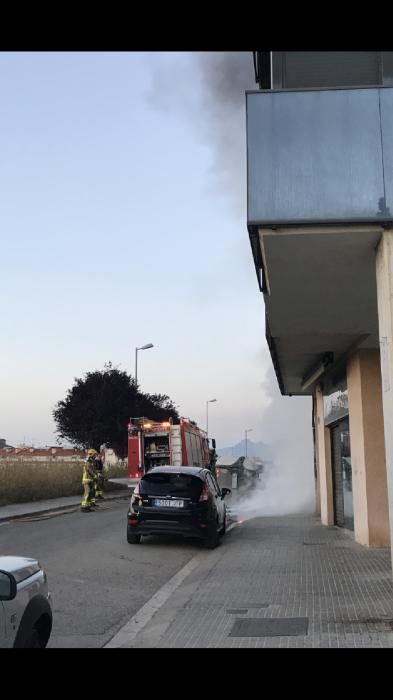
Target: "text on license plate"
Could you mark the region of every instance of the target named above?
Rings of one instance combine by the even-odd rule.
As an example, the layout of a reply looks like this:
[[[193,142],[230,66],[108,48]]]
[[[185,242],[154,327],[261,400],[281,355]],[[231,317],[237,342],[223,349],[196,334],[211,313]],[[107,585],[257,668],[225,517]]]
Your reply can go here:
[[[180,508],[184,507],[184,501],[182,500],[176,499],[172,500],[166,499],[154,499],[154,505],[160,507],[175,507]]]

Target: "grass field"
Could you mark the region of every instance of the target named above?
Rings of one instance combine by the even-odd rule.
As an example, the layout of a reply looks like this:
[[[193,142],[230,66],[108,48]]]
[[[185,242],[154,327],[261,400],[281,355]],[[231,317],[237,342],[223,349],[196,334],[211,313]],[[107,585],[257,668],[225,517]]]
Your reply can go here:
[[[16,503],[30,502],[38,500],[82,494],[82,480],[83,462],[58,462],[54,460],[44,462],[27,460],[23,461],[0,461],[0,506]],[[127,476],[127,466],[121,463],[109,466],[106,470],[106,475],[110,478],[119,478]],[[107,482],[104,490],[112,490],[117,487]]]

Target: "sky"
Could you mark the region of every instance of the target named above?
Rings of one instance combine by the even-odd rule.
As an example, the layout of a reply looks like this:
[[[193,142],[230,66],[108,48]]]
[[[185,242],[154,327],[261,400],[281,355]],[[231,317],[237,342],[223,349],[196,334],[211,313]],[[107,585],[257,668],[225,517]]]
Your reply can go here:
[[[0,148],[1,314],[0,435],[10,444],[54,445],[56,434],[51,412],[77,378],[108,363],[134,374],[135,347],[152,342],[155,348],[138,352],[138,382],[145,392],[169,394],[183,416],[188,416],[205,429],[207,399],[218,399],[209,405],[209,433],[221,448],[243,439],[245,429],[252,429],[248,439],[270,443],[292,439],[305,447],[305,460],[310,461],[311,429],[311,404],[309,399],[280,397],[264,335],[264,304],[257,283],[246,227],[245,89],[255,89],[252,54],[138,53],[0,53]]]

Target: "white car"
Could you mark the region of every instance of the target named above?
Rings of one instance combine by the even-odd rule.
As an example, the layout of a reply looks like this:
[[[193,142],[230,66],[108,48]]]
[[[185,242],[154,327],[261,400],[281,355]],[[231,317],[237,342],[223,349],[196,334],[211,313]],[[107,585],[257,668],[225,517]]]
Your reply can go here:
[[[47,577],[39,562],[35,559],[18,556],[0,556],[0,648],[45,648],[52,630],[52,617],[51,596],[48,590]]]

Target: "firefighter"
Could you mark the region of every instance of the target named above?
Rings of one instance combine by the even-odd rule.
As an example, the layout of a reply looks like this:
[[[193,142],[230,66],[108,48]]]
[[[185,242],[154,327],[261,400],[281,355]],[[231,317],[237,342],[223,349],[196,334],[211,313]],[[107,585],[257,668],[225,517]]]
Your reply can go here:
[[[81,504],[81,512],[89,512],[95,504],[94,483],[95,474],[94,465],[94,459],[97,452],[93,449],[87,449],[87,457],[84,463],[82,482],[84,490],[83,498]]]
[[[95,457],[94,463],[95,473],[95,497],[101,500],[104,498],[103,491],[103,486],[105,478],[104,476],[103,469],[104,467],[101,454],[97,453]]]

